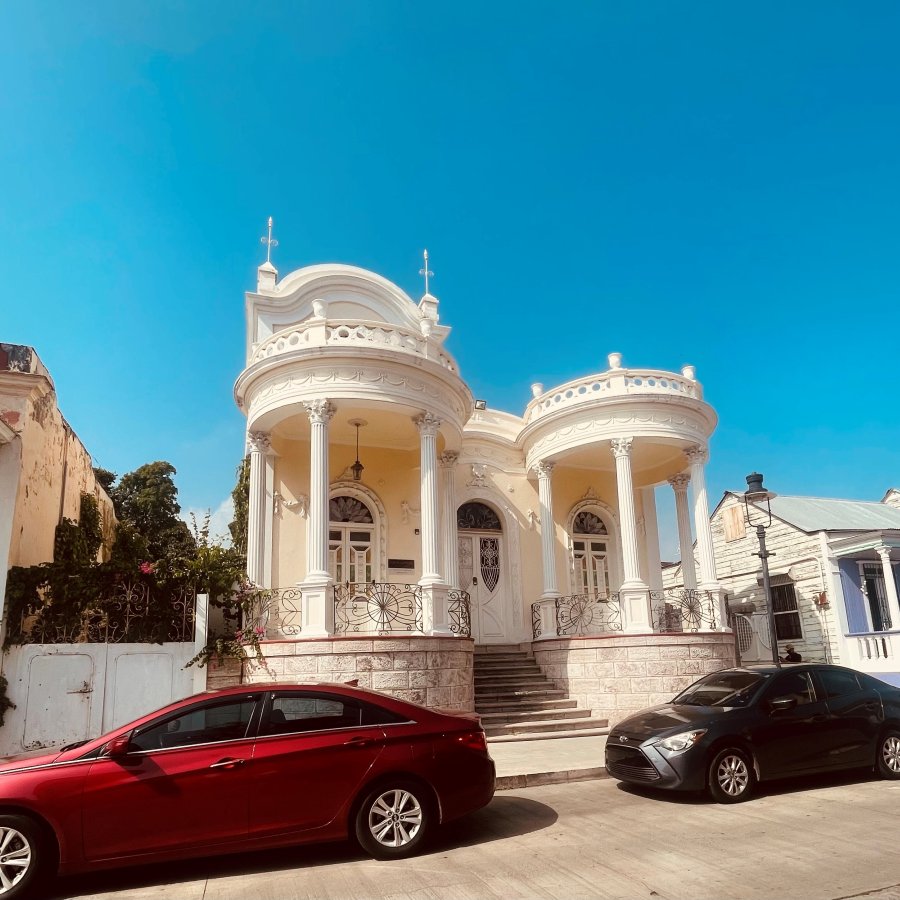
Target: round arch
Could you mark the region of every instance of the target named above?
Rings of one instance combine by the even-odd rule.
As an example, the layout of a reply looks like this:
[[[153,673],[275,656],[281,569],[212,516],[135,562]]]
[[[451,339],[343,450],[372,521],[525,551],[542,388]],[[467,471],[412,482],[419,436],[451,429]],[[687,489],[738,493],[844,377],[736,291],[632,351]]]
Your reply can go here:
[[[573,550],[573,539],[575,522],[581,513],[589,513],[597,517],[606,528],[610,546],[608,550],[610,586],[611,591],[618,590],[624,577],[621,555],[621,543],[617,518],[611,507],[595,496],[579,500],[570,510],[566,522],[566,533],[570,592],[574,594],[580,592],[575,580],[575,572]]]
[[[387,519],[384,506],[379,497],[374,491],[357,482],[339,480],[331,484],[329,490],[329,501],[340,496],[346,496],[351,497],[363,503],[372,515],[375,532],[375,540],[374,544],[376,553],[373,569],[377,574],[377,581],[385,582],[387,577]]]

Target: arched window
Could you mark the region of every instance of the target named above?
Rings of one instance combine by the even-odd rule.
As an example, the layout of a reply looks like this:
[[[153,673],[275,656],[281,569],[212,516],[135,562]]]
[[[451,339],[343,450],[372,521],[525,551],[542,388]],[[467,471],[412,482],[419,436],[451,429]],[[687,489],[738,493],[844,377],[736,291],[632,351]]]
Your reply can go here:
[[[496,512],[486,505],[473,500],[460,506],[457,513],[457,527],[463,530],[494,531],[501,532],[502,528],[500,520]]]
[[[332,578],[337,582],[361,583],[374,581],[373,563],[375,536],[374,520],[370,509],[358,498],[347,496],[338,496],[331,499],[329,505],[329,567]]]
[[[582,510],[574,517],[571,536],[573,580],[575,593],[593,595],[608,595],[610,591],[610,573],[609,568],[610,544],[608,528],[598,514],[590,510]]]

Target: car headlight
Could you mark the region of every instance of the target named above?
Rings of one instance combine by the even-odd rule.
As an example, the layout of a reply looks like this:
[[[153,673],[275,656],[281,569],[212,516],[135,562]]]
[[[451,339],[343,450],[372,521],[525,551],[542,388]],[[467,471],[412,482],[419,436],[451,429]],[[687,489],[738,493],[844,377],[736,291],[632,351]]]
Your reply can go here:
[[[706,729],[683,732],[666,738],[656,742],[652,745],[672,753],[680,753],[685,751],[691,747],[706,734]]]

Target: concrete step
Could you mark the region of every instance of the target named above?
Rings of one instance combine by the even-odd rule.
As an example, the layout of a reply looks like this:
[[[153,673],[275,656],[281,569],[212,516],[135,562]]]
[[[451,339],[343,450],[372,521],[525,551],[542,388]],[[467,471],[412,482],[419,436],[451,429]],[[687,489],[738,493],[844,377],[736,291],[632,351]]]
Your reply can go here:
[[[545,709],[529,710],[508,709],[494,712],[479,712],[482,724],[485,728],[489,726],[558,720],[565,720],[569,721],[590,717],[591,711],[576,708],[570,709],[561,709],[549,710]]]
[[[534,660],[523,659],[521,660],[503,660],[484,662],[479,662],[474,665],[474,673],[489,672],[508,669],[516,670],[521,669],[541,669]]]
[[[524,679],[532,680],[537,678],[546,680],[544,673],[538,669],[516,670],[504,670],[506,669],[493,672],[484,672],[476,671],[474,674],[474,680],[476,684],[483,682],[503,679],[507,680]]]
[[[519,698],[507,701],[491,701],[479,702],[476,707],[476,712],[485,713],[510,710],[514,711],[539,710],[572,709],[577,708],[577,701],[564,697],[559,699],[539,700],[531,701]]]
[[[484,724],[485,734],[489,737],[514,734],[530,733],[539,734],[560,731],[566,731],[579,732],[585,729],[590,729],[608,726],[608,721],[604,719],[595,719],[591,717],[589,711],[585,711],[585,716],[579,719],[545,720],[530,721],[522,723],[513,723],[502,725],[492,725]]]
[[[519,689],[507,688],[491,690],[485,689],[476,693],[475,699],[477,704],[483,701],[492,702],[515,702],[520,699],[525,700],[568,699],[564,690],[549,688],[525,688]]]
[[[568,731],[540,732],[523,732],[518,734],[490,736],[486,741],[491,744],[509,743],[513,742],[561,739],[577,737],[604,736],[608,734],[610,729],[607,725]],[[598,763],[602,766],[604,761],[602,751],[598,756]],[[606,720],[593,720],[600,723]]]
[[[492,644],[488,645],[480,645],[475,648],[474,653],[475,657],[488,656],[496,654],[527,653],[528,651],[522,650],[520,646],[516,644]]]
[[[534,660],[533,654],[523,651],[517,651],[515,652],[493,653],[480,653],[476,652],[474,655],[474,663],[477,665],[498,661],[519,660]]]

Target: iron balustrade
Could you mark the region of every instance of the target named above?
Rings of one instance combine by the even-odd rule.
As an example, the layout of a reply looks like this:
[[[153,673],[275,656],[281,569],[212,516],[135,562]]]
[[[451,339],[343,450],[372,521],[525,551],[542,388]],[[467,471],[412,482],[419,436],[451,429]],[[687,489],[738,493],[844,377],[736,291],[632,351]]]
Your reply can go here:
[[[659,632],[697,632],[703,630],[715,630],[717,626],[717,617],[716,604],[711,592],[692,589],[682,589],[675,591],[654,591],[650,593],[651,607],[654,611],[654,629]]]
[[[422,588],[418,585],[370,582],[359,583],[346,582],[334,584],[335,633],[421,633],[423,629]]]
[[[622,632],[622,617],[619,593],[611,593],[607,595],[584,593],[564,596],[550,600],[538,601],[532,605],[532,632],[535,639],[542,637],[544,621],[543,610],[545,605],[553,604],[554,634],[559,637]]]
[[[465,590],[450,589],[447,594],[448,612],[451,634],[463,637],[471,637],[471,623],[470,596]]]

